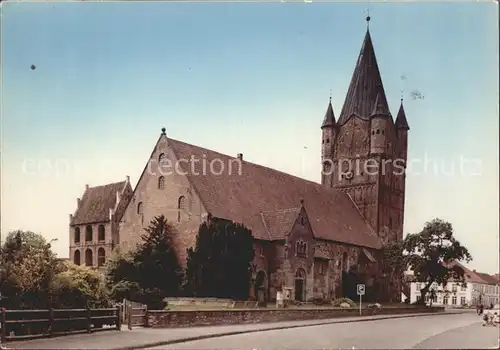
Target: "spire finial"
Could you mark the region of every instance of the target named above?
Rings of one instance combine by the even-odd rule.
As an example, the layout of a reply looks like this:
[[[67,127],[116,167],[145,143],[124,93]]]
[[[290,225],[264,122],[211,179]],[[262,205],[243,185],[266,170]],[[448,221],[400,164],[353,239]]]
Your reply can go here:
[[[370,15],[369,14],[369,9],[367,9],[366,11],[367,15],[366,18],[367,24],[368,29],[369,27],[369,23],[371,19]]]
[[[332,96],[332,89],[330,89],[329,97],[329,101],[331,104]]]
[[[400,93],[401,103],[403,103],[404,90],[402,89],[401,88]]]

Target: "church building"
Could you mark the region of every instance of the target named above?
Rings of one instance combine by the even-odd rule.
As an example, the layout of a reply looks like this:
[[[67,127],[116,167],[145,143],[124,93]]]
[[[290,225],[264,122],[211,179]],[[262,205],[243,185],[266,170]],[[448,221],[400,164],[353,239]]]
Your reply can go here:
[[[187,249],[194,245],[199,226],[205,221],[217,218],[244,224],[254,235],[255,257],[252,266],[255,298],[275,299],[277,290],[286,287],[292,288],[292,298],[302,301],[357,295],[347,281],[354,274],[357,282],[366,283],[367,298],[378,301],[399,298],[399,286],[381,272],[381,248],[386,242],[402,239],[403,232],[408,126],[402,101],[395,120],[391,114],[377,63],[370,33],[368,28],[343,105],[337,119],[330,99],[322,122],[321,157],[323,166],[321,183],[313,182],[263,166],[245,161],[243,154],[230,156],[168,137],[164,127],[134,190],[129,180],[96,187],[87,186],[74,214],[70,215],[70,258],[76,263],[99,267],[116,246],[125,251],[134,248],[140,241],[144,230],[155,216],[164,215],[175,227],[174,242],[181,264],[185,265]]]

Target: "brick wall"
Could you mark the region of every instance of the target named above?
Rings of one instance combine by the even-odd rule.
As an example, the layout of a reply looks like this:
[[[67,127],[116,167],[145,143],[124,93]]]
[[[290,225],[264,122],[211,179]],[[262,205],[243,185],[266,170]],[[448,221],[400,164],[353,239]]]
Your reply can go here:
[[[321,309],[273,309],[265,310],[259,309],[237,310],[185,311],[148,311],[148,326],[156,328],[165,328],[188,327],[210,325],[241,324],[302,320],[324,319],[354,316],[359,316],[359,309]],[[375,315],[427,313],[443,312],[445,308],[439,307],[428,308],[408,307],[399,307],[397,308],[363,309],[362,312],[364,316]]]
[[[174,225],[176,233],[174,244],[181,264],[185,265],[186,255],[186,249],[194,245],[199,226],[206,218],[206,211],[198,196],[185,175],[175,169],[178,161],[170,148],[166,136],[161,136],[150,159],[150,166],[139,180],[129,205],[126,209],[120,225],[120,246],[124,252],[133,249],[140,242],[141,236],[153,218],[164,214],[168,221]],[[173,167],[160,169],[159,157],[163,153]],[[184,197],[184,209],[179,210],[179,200],[180,196]],[[159,188],[160,175],[164,178],[164,188]],[[139,203],[143,203],[143,213],[139,215],[138,210]]]

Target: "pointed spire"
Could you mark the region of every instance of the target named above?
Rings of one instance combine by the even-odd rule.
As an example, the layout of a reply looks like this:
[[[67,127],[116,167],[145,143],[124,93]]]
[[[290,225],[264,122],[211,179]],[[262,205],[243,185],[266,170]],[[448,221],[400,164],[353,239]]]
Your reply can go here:
[[[370,116],[381,116],[379,115],[385,116],[389,116],[390,114],[388,105],[386,99],[385,101],[385,96],[383,97],[379,92],[376,97],[375,102],[373,106],[373,109]]]
[[[408,124],[406,116],[403,105],[403,100],[401,97],[401,104],[396,118],[395,125],[397,129],[403,129],[408,130],[410,129]]]
[[[341,113],[338,122],[339,125],[344,124],[353,113],[364,119],[368,119],[372,113],[375,107],[375,101],[379,95],[379,103],[385,103],[387,106],[387,101],[380,74],[369,29],[367,28],[362,47],[352,77]],[[368,24],[371,18],[368,15],[366,18]]]
[[[330,94],[330,98],[326,113],[321,128],[335,126],[336,124],[334,113],[331,101],[331,96]]]

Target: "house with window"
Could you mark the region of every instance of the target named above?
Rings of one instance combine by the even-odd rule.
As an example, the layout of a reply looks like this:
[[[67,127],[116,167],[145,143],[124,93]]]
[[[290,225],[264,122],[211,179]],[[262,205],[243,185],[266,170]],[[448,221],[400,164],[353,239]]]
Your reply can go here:
[[[128,175],[125,181],[99,186],[92,187],[86,185],[82,198],[77,198],[77,204],[75,212],[69,215],[69,246],[70,260],[77,265],[83,265],[95,268],[102,268],[115,247],[119,244],[118,223],[118,219],[123,213],[130,199],[132,193],[132,189]]]
[[[429,305],[432,298],[432,305],[440,305],[452,307],[474,306],[480,304],[487,306],[499,304],[499,280],[498,275],[491,275],[484,273],[480,273],[475,270],[470,270],[459,264],[465,270],[465,283],[451,280],[444,286],[433,283],[429,291],[425,297],[425,302]],[[420,291],[425,286],[424,282],[414,281],[410,283],[410,304],[419,301],[422,297]]]

